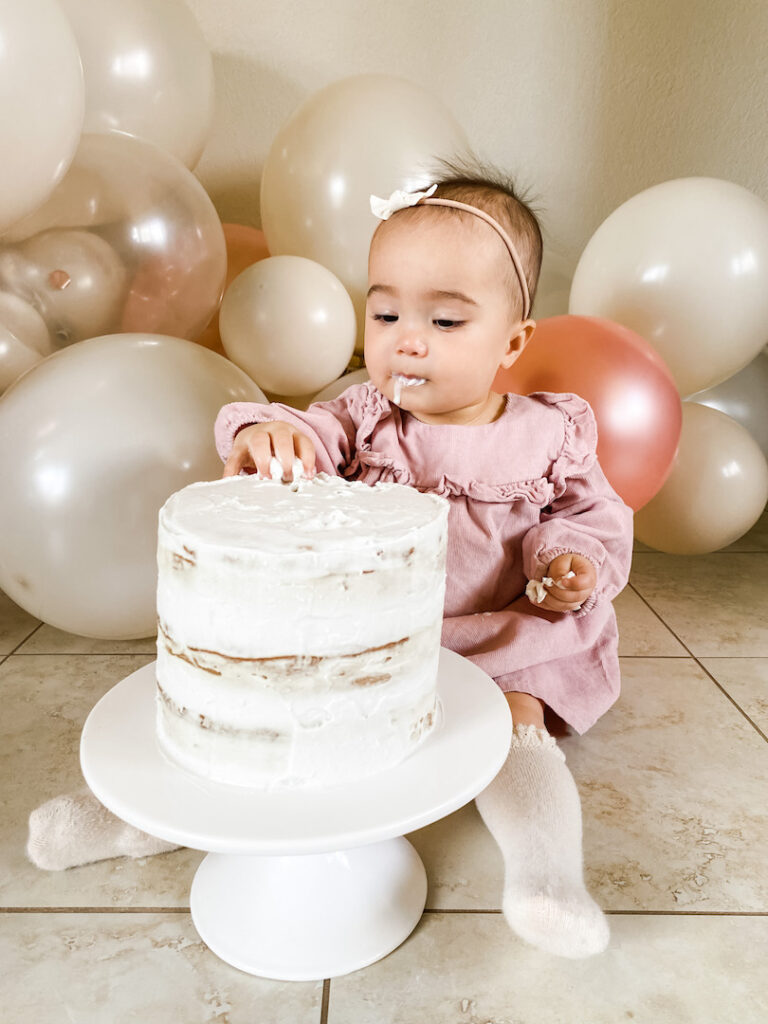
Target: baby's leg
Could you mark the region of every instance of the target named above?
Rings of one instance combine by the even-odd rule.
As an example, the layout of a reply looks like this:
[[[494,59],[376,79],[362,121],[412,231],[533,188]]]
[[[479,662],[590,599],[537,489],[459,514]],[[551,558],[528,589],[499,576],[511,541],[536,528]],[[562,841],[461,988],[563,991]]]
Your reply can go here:
[[[34,866],[47,870],[60,870],[118,856],[142,857],[177,849],[177,845],[152,837],[117,818],[96,799],[86,787],[75,793],[54,798],[36,809],[30,814],[27,853]]]
[[[518,936],[542,950],[569,958],[582,958],[604,951],[610,938],[606,919],[585,888],[583,879],[581,806],[575,783],[555,740],[545,731],[543,705],[535,697],[520,693],[506,693],[514,724],[509,756],[496,778],[476,799],[478,810],[504,855],[505,875],[502,908],[509,924]]]

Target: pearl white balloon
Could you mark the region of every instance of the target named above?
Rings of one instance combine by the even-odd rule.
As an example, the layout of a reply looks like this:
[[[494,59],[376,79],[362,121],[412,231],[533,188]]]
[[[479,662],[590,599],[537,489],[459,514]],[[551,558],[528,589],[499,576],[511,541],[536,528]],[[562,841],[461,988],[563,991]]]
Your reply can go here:
[[[339,396],[348,388],[354,385],[362,384],[370,379],[367,369],[363,367],[342,376],[317,393],[313,398],[313,402],[323,402],[332,400]]]
[[[732,377],[714,387],[691,396],[690,401],[721,411],[745,427],[757,442],[764,454],[768,459],[768,351],[763,350],[748,366]]]
[[[61,345],[107,332],[148,332],[193,339],[202,332],[220,303],[226,271],[226,250],[223,228],[213,203],[194,174],[173,156],[149,142],[120,133],[83,135],[71,168],[46,203],[0,239],[0,277],[1,284],[37,306]]]
[[[716,551],[740,538],[757,522],[768,500],[768,464],[757,443],[743,426],[719,411],[693,402],[683,402],[683,420],[679,449],[668,478],[654,498],[636,513],[634,518],[635,534],[640,541],[660,551],[679,554],[701,554]]]
[[[214,109],[214,77],[210,50],[192,13],[180,0],[59,0],[76,35],[83,65],[85,84],[85,116],[83,130],[87,132],[122,131],[154,143],[173,155],[191,169],[200,158],[211,128]]]
[[[89,231],[66,229],[52,229],[38,234],[18,245],[0,252],[0,285],[22,296],[32,296],[52,335],[60,346],[100,335],[119,322],[128,289],[128,271],[113,247],[101,237]]]
[[[359,321],[358,349],[362,351],[368,248],[378,221],[370,211],[369,194],[387,196],[396,189],[415,189],[433,181],[435,158],[454,158],[465,153],[468,147],[465,134],[444,104],[423,88],[395,76],[372,74],[349,77],[332,83],[309,98],[275,136],[265,163],[261,183],[262,224],[270,253],[299,255],[323,264],[339,278],[351,296]]]
[[[0,0],[0,152],[2,156],[0,175],[0,233],[43,203],[64,175],[74,155],[82,129],[84,112],[84,84],[78,47],[70,25],[55,0]]]
[[[150,335],[115,335],[84,341],[53,354],[22,377],[0,399],[0,477],[3,481],[3,500],[0,504],[0,587],[27,612],[65,631],[93,637],[119,639],[149,636],[155,632],[156,543],[158,510],[171,493],[196,480],[219,478],[223,467],[214,447],[213,424],[220,406],[233,401],[265,402],[265,396],[249,378],[225,358],[186,340]]]
[[[347,366],[354,350],[356,323],[351,299],[338,279],[328,269],[313,261],[295,256],[278,256],[264,259],[244,270],[228,287],[220,308],[219,328],[226,355],[253,378],[264,391],[284,395],[305,395],[316,392],[337,378]]]
[[[704,177],[671,180],[647,189],[625,202],[602,223],[589,241],[576,268],[570,294],[569,313],[606,317],[634,330],[654,346],[666,362],[683,397],[710,387],[738,372],[756,356],[768,337],[768,204],[744,188],[728,181]]]
[[[51,340],[45,322],[36,309],[31,305],[12,293],[0,291],[0,394],[21,375],[52,352]]]

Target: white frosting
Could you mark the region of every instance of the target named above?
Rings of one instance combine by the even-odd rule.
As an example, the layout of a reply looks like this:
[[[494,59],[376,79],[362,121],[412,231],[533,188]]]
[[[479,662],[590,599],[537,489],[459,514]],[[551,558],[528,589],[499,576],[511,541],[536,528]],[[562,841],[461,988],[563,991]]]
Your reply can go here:
[[[540,604],[548,594],[546,587],[559,586],[552,577],[544,576],[541,581],[535,580],[531,580],[527,583],[525,592],[528,597],[533,603]],[[575,573],[571,571],[558,579],[566,579],[575,577]],[[579,605],[573,609],[578,611]]]
[[[160,512],[158,555],[158,735],[161,747],[173,760],[199,775],[244,785],[326,784],[379,771],[405,757],[434,725],[436,676],[444,599],[447,501],[395,484],[364,485],[322,475],[290,484],[239,477],[192,485],[172,496]]]

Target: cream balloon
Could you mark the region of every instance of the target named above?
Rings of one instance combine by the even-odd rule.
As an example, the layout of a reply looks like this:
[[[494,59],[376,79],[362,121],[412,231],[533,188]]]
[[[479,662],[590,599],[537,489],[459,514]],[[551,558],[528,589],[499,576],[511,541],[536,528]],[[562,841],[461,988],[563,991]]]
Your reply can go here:
[[[83,130],[87,132],[122,131],[154,143],[173,155],[189,168],[194,167],[200,158],[211,128],[214,108],[214,77],[210,50],[191,11],[181,0],[115,0],[59,0],[77,39],[84,71],[85,89],[85,116]]]
[[[756,442],[744,427],[721,412],[693,402],[684,402],[682,431],[678,452],[670,474],[659,493],[634,516],[635,535],[644,543],[660,551],[678,554],[701,554],[715,551],[735,541],[750,529],[759,518],[768,500],[768,463]]]
[[[20,273],[20,297],[33,301],[43,314],[50,308],[52,333],[60,330],[64,320],[63,342],[107,332],[148,332],[193,339],[201,333],[220,303],[226,271],[226,251],[223,228],[212,202],[195,175],[174,157],[148,142],[120,133],[83,135],[71,168],[47,202],[0,240],[0,262],[7,266],[21,253],[30,255],[33,264],[65,271],[54,275],[52,288],[47,274],[41,273],[36,287],[30,288],[30,274]],[[71,282],[60,290],[56,288],[69,276]],[[89,286],[89,272],[97,276]]]
[[[578,263],[571,287],[569,313],[609,318],[639,333],[662,354],[683,397],[708,388],[735,374],[756,356],[768,337],[768,205],[748,190],[731,182],[703,177],[670,180],[639,193],[615,210],[593,234]]]
[[[228,287],[220,308],[219,328],[226,355],[247,373],[266,391],[283,395],[305,395],[316,392],[337,378],[347,366],[354,350],[356,328],[355,315],[351,300],[341,283],[329,270],[314,261],[296,256],[277,256],[262,260],[243,271]]]
[[[153,335],[115,335],[85,341],[51,355],[16,382],[0,399],[0,477],[3,481],[3,500],[0,504],[0,587],[27,612],[65,631],[93,637],[119,639],[149,636],[155,632],[156,543],[158,510],[169,494],[195,480],[219,478],[223,469],[213,442],[213,424],[220,406],[233,401],[265,402],[263,392],[226,358],[185,340]]]
[[[345,374],[314,395],[313,402],[323,402],[332,400],[339,396],[348,388],[354,385],[361,384],[369,380],[369,375],[367,369],[361,368]]]
[[[84,112],[84,89],[82,69],[76,39],[56,0],[1,0],[0,5],[0,150],[2,157],[0,200],[0,233],[44,202],[64,175],[75,153],[82,129]]]
[[[690,401],[716,409],[729,416],[745,427],[758,444],[768,459],[768,351],[764,350],[746,367],[737,374],[716,386],[691,396]]]
[[[0,394],[21,376],[53,351],[48,330],[43,319],[35,308],[14,294],[0,290]]]
[[[265,162],[261,183],[261,216],[270,253],[299,255],[319,262],[338,277],[352,297],[359,324],[357,348],[362,351],[368,249],[377,221],[370,211],[369,194],[387,196],[397,188],[415,189],[431,182],[436,158],[454,158],[464,154],[468,147],[465,134],[444,104],[421,87],[391,75],[352,76],[333,83],[310,97],[276,135]]]
[[[33,297],[35,305],[41,312],[50,332],[60,346],[102,334],[119,321],[126,298],[128,286],[128,272],[112,246],[102,238],[89,231],[67,229],[61,230],[52,229],[36,235],[15,247],[0,252],[0,285],[23,297]]]

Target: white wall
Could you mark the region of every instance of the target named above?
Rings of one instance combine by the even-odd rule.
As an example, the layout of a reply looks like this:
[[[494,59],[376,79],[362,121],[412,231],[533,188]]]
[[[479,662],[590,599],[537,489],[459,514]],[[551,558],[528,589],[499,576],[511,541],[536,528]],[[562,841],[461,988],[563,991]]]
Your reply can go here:
[[[259,225],[259,179],[274,134],[307,96],[340,77],[369,72],[397,74],[427,88],[450,106],[478,153],[509,170],[537,197],[545,234],[545,262],[535,312],[539,317],[565,312],[570,279],[583,246],[600,222],[620,203],[642,189],[669,178],[693,175],[722,177],[749,188],[768,202],[768,3],[764,0],[493,0],[420,0],[416,4],[401,0],[187,0],[214,54],[218,111],[214,130],[196,172],[214,200],[223,220]]]

